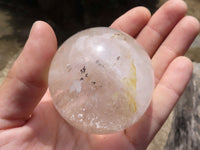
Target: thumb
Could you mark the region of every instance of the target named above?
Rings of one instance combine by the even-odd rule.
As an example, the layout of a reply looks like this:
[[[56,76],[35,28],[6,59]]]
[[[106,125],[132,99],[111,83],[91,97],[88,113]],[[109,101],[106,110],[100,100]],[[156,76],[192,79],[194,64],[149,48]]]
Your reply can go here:
[[[41,21],[36,21],[33,25],[28,39],[21,54],[15,62],[7,76],[4,82],[0,88],[0,129],[10,128],[22,125],[29,117],[45,92],[47,88],[47,82],[48,70],[52,59],[57,48],[57,42],[55,34],[52,28],[46,23]]]

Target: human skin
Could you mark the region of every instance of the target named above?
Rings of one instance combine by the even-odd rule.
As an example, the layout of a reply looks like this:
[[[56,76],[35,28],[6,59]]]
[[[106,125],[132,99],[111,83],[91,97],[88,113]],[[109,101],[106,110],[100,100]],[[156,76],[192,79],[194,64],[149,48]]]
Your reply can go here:
[[[66,149],[85,150],[141,150],[146,149],[153,138],[165,121],[180,97],[190,78],[192,71],[192,62],[187,58],[183,56],[188,49],[190,45],[199,32],[200,28],[199,22],[193,17],[185,15],[187,8],[186,4],[181,0],[169,0],[151,17],[150,13],[145,7],[137,7],[132,9],[117,19],[110,27],[124,31],[135,38],[145,49],[151,58],[155,74],[155,87],[150,105],[145,113],[139,121],[129,128],[119,133],[107,135],[96,135],[84,133],[74,128],[64,121],[56,111],[52,103],[51,97],[48,91],[48,85],[47,81],[48,75],[48,70],[52,59],[57,49],[57,41],[53,30],[47,23],[40,21],[35,22],[32,28],[28,39],[22,52],[13,65],[0,89],[0,150],[10,150],[14,149],[23,150],[62,150]]]

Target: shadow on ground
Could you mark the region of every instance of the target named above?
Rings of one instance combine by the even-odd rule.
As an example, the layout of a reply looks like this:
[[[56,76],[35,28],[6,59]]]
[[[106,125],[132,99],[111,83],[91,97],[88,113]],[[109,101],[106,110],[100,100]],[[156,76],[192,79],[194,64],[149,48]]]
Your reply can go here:
[[[26,39],[28,34],[27,32],[30,27],[35,20],[42,20],[46,21],[51,24],[55,31],[58,39],[59,44],[63,42],[68,37],[76,32],[86,28],[97,26],[108,26],[118,17],[130,9],[134,7],[142,5],[149,8],[153,13],[156,9],[157,0],[105,0],[76,0],[78,1],[70,0],[19,0],[21,1],[15,0],[0,0],[0,9],[5,9],[11,17],[8,21],[9,25],[13,27],[13,34],[20,42],[24,42]],[[8,39],[13,37],[12,35],[6,35],[2,38]]]

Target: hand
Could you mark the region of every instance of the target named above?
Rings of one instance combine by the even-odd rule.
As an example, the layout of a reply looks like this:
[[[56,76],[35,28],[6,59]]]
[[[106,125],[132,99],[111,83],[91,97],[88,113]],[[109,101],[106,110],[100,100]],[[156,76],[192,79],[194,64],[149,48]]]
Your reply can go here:
[[[54,108],[49,94],[47,90],[47,82],[48,68],[57,48],[56,38],[54,32],[48,24],[40,21],[35,23],[33,26],[28,39],[22,52],[12,67],[0,89],[0,150],[7,150],[19,149],[30,150],[62,150],[66,149],[97,150],[123,150],[141,150],[146,148],[167,118],[180,96],[186,86],[192,72],[192,62],[187,58],[182,56],[187,50],[199,31],[199,22],[194,18],[189,16],[185,16],[186,10],[186,6],[184,2],[180,0],[169,0],[151,17],[149,11],[142,7],[135,8],[129,11],[114,22],[111,27],[124,31],[132,36],[145,48],[152,60],[153,67],[155,72],[156,85],[154,91],[152,101],[147,111],[139,121],[131,127],[122,132],[110,135],[92,135],[80,132],[65,122],[59,115]]]

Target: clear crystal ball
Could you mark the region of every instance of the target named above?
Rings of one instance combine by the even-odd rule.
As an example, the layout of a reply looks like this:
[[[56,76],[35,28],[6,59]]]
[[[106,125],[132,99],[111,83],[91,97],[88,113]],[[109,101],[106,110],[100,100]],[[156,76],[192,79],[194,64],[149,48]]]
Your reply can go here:
[[[51,65],[49,75],[49,88],[55,107],[62,117],[70,124],[76,128],[86,132],[97,134],[106,134],[121,131],[135,123],[145,112],[150,102],[154,85],[154,76],[150,58],[141,46],[130,36],[120,31],[105,27],[99,27],[95,28],[91,28],[77,33],[64,42],[56,53]]]

